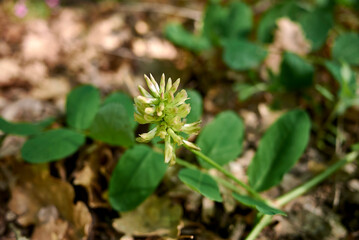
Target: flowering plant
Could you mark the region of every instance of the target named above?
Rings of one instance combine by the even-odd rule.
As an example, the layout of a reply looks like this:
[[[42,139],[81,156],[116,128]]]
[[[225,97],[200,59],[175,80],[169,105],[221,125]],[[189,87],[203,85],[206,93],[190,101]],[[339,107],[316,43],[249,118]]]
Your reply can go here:
[[[184,102],[188,99],[187,93],[184,89],[175,95],[181,79],[177,79],[173,84],[171,78],[168,79],[167,84],[165,82],[165,75],[163,74],[160,81],[160,86],[150,73],[150,78],[146,75],[144,76],[149,90],[149,92],[139,85],[139,90],[142,95],[135,98],[135,120],[142,124],[152,123],[156,125],[152,130],[147,133],[140,134],[136,141],[143,142],[148,142],[155,137],[158,136],[165,140],[165,162],[167,163],[174,164],[176,159],[175,151],[176,145],[181,145],[183,144],[191,149],[200,150],[196,145],[188,141],[183,137],[179,135],[180,131],[190,135],[193,134],[198,134],[200,129],[200,121],[188,124],[186,122],[185,117],[189,114],[191,109],[190,105]]]

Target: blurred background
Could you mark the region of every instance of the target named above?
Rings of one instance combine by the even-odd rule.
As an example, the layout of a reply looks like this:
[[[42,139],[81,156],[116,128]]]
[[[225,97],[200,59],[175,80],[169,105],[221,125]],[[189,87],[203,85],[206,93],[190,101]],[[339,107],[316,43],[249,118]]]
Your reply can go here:
[[[196,90],[203,101],[203,124],[213,119],[216,114],[229,109],[236,111],[244,120],[246,127],[246,143],[243,156],[229,167],[242,179],[262,133],[283,111],[298,107],[305,109],[312,116],[314,140],[302,161],[289,176],[286,183],[268,194],[272,196],[289,189],[325,168],[331,155],[346,152],[352,144],[358,141],[358,107],[357,74],[359,63],[359,0],[315,0],[293,1],[259,0],[236,1],[202,0],[122,0],[97,0],[1,0],[0,5],[0,112],[2,118],[16,122],[32,122],[55,116],[63,119],[66,97],[72,88],[82,84],[90,84],[99,88],[103,97],[117,91],[124,92],[133,97],[138,95],[137,85],[144,85],[143,75],[152,73],[157,80],[164,73],[173,79],[181,78],[181,87]],[[240,209],[230,200],[223,205],[202,199],[196,194],[181,189],[169,172],[156,194],[168,200],[150,199],[150,205],[159,210],[163,219],[173,217],[172,224],[156,222],[156,227],[141,219],[154,218],[158,214],[139,212],[121,218],[107,203],[106,188],[112,170],[121,151],[105,147],[101,153],[101,167],[82,168],[81,161],[53,163],[49,166],[49,179],[46,184],[35,177],[41,170],[20,163],[20,150],[25,138],[11,136],[3,142],[0,151],[0,240],[17,239],[166,239],[160,231],[175,232],[181,228],[182,239],[241,239],[251,228],[255,215],[245,208]],[[359,239],[359,186],[357,165],[350,165],[343,174],[346,184],[329,182],[318,192],[302,199],[287,208],[293,213],[289,219],[278,217],[275,224],[261,235],[261,239]],[[44,203],[37,195],[52,195]],[[173,201],[181,204],[180,210],[173,208]],[[23,182],[14,184],[20,175]],[[57,192],[67,193],[58,199]],[[75,204],[79,199],[87,204]],[[329,127],[334,124],[335,134]]]

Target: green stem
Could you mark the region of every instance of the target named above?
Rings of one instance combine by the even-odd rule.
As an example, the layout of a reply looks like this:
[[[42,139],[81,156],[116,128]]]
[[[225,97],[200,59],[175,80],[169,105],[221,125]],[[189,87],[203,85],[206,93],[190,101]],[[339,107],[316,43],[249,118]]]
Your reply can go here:
[[[231,183],[227,181],[226,180],[216,176],[211,175],[212,179],[213,178],[219,183],[228,189],[232,190],[232,191],[242,195],[244,194],[240,189]]]
[[[197,169],[198,171],[198,167],[193,164],[190,163],[181,159],[177,158],[176,159],[176,163],[183,166],[188,168],[191,169]]]
[[[252,195],[256,198],[261,200],[264,201],[264,199],[253,189],[249,186],[238,179],[228,171],[221,166],[210,158],[203,154],[202,152],[186,147],[186,148],[199,157],[222,173],[226,176],[231,179],[236,183],[246,190]]]
[[[247,236],[245,240],[255,240],[262,230],[268,225],[269,225],[273,217],[272,215],[264,215],[260,220],[257,225],[253,228],[249,235]]]
[[[286,204],[292,200],[298,197],[306,192],[316,185],[323,181],[324,180],[336,171],[342,167],[346,164],[355,160],[358,155],[358,153],[357,152],[353,152],[348,154],[345,158],[337,162],[328,168],[323,172],[316,176],[312,179],[298,187],[276,199],[277,206],[282,206]]]
[[[351,152],[343,159],[337,162],[328,168],[323,172],[312,179],[291,191],[283,195],[276,200],[276,206],[280,207],[284,205],[303,194],[324,180],[336,171],[342,167],[346,164],[353,161],[357,158],[358,154],[357,152]],[[261,219],[251,232],[247,237],[246,240],[254,240],[265,227],[271,222],[272,216],[268,215],[264,215]]]
[[[226,180],[216,176],[211,175],[212,179],[213,178],[219,183],[225,187],[231,190],[240,194],[243,194],[243,192],[234,185]],[[190,169],[194,169],[202,171],[195,165],[188,162],[178,158],[176,158],[176,163],[183,166],[188,168]]]
[[[320,149],[322,148],[322,143],[321,141],[323,140],[325,133],[325,132],[328,127],[332,122],[335,118],[337,114],[337,111],[339,106],[339,102],[335,104],[327,119],[325,121],[321,128],[319,130],[317,134],[317,144]]]

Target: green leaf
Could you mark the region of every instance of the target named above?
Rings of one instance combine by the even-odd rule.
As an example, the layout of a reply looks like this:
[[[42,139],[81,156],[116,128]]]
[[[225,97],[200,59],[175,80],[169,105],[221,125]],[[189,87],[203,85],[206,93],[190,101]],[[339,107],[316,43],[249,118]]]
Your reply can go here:
[[[342,83],[342,79],[340,71],[341,65],[333,61],[325,61],[325,66],[327,69],[338,83],[341,85]]]
[[[358,66],[359,64],[359,34],[357,33],[345,33],[336,38],[332,50],[332,56],[335,60],[339,61],[343,61],[348,63],[352,65]]]
[[[129,147],[134,144],[134,135],[133,131],[131,127],[130,121],[126,111],[122,104],[114,102],[102,106],[97,113],[93,122],[89,129],[88,135],[92,138],[97,140],[102,141],[111,145]]]
[[[289,17],[290,19],[295,21],[304,11],[298,4],[297,2],[293,1],[286,1],[280,4],[277,4],[266,12],[260,20],[257,30],[257,39],[263,43],[267,43],[271,42],[273,37],[273,33],[276,27],[276,23],[277,19],[284,17]]]
[[[235,85],[235,89],[237,93],[238,91],[238,97],[240,101],[245,101],[251,97],[255,94],[261,92],[266,91],[268,86],[267,83],[258,83],[254,85],[245,83],[238,83]]]
[[[25,142],[21,150],[22,156],[25,161],[32,163],[44,163],[58,160],[69,156],[76,152],[79,147],[83,145],[85,141],[85,137],[81,134],[71,130],[67,129],[55,129],[37,135]]]
[[[255,208],[260,212],[267,215],[271,215],[280,214],[286,216],[286,213],[282,211],[281,210],[270,206],[263,202],[252,198],[248,196],[241,195],[236,193],[233,193],[232,196],[238,201],[244,205],[247,206],[254,208]]]
[[[209,175],[202,172],[196,169],[187,169],[185,168],[180,171],[178,176],[180,180],[188,186],[195,191],[196,191],[208,198],[214,201],[221,202],[222,202],[222,198],[217,184],[215,180]]]
[[[199,92],[195,90],[187,90],[189,100],[186,100],[186,103],[190,104],[191,108],[191,110],[190,112],[186,118],[187,119],[187,123],[192,123],[196,121],[200,120],[201,117],[203,112],[203,103],[202,98]]]
[[[133,129],[137,128],[138,123],[135,121],[134,116],[135,107],[134,109],[134,103],[131,97],[124,93],[117,92],[110,95],[105,99],[103,105],[105,105],[113,102],[122,104],[122,105],[125,109],[130,120],[130,123]]]
[[[185,29],[184,29],[182,25],[174,23],[170,24],[168,24],[165,29],[165,35],[170,41],[179,46],[195,52],[199,52],[210,48],[211,47],[210,43],[207,38],[201,36],[197,36],[189,32]]]
[[[278,119],[266,132],[260,142],[256,153],[248,169],[249,183],[256,191],[264,191],[280,183],[283,176],[286,173],[292,168],[303,153],[309,141],[311,124],[309,117],[303,110],[293,110],[288,112]]]
[[[232,111],[225,111],[220,114],[210,123],[204,127],[197,139],[196,143],[201,149],[202,153],[206,155],[212,159],[220,165],[224,165],[231,161],[235,160],[242,151],[242,145],[244,134],[244,128],[243,121],[239,118],[237,114]],[[202,167],[211,168],[211,166],[198,157],[198,160]]]
[[[112,207],[119,211],[128,211],[135,208],[154,192],[166,172],[167,166],[164,162],[164,156],[154,151],[146,145],[136,145],[131,149],[127,150],[120,159],[113,172],[109,184],[109,200]]]
[[[224,50],[222,58],[227,65],[231,68],[235,70],[247,70],[255,68],[259,66],[261,62],[266,58],[267,52],[260,46],[250,42],[246,40],[240,40],[232,39],[224,43]]]
[[[279,76],[279,81],[286,89],[291,90],[297,90],[309,87],[313,84],[314,72],[314,67],[296,54],[288,52],[284,52],[283,59],[281,64],[281,68]]]
[[[79,130],[83,130],[88,128],[91,124],[94,118],[99,106],[100,102],[100,95],[98,89],[89,85],[78,87],[71,91],[67,98],[66,106],[66,110],[67,124],[72,127]]]
[[[206,10],[204,14],[203,27],[203,31],[202,35],[208,39],[209,39],[212,44],[215,45],[219,45],[222,37],[225,36],[225,21],[228,17],[229,12],[228,8],[223,8],[220,4],[215,2],[212,2],[207,5]]]
[[[243,2],[236,1],[232,1],[228,6],[229,10],[228,16],[226,20],[225,26],[226,34],[226,38],[230,39],[231,38],[237,38],[243,36],[245,36],[251,31],[253,23],[253,14],[251,8]]]
[[[356,95],[357,85],[355,72],[351,69],[349,65],[345,63],[339,64],[329,61],[325,61],[325,65],[328,70],[338,82],[340,86],[340,88],[338,92],[339,100],[337,111],[339,114],[343,114],[347,108],[353,105],[357,104],[357,93]]]
[[[243,2],[233,1],[228,4],[229,5],[224,7],[217,3],[212,3],[207,6],[204,18],[204,22],[203,35],[210,39],[214,45],[221,44],[228,39],[238,39],[242,38],[248,34],[252,28],[253,22],[253,14],[251,8]]]
[[[319,8],[311,12],[305,13],[299,18],[299,22],[303,28],[306,38],[311,41],[311,50],[318,50],[325,42],[329,31],[333,26],[333,18],[332,13],[328,10]]]
[[[328,100],[332,102],[336,99],[335,98],[328,88],[325,87],[319,84],[316,84],[315,87],[316,90],[323,96]]]
[[[35,123],[15,123],[9,122],[4,119],[0,117],[0,130],[7,134],[21,135],[24,136],[34,135],[42,132],[45,128],[49,126],[54,122],[54,118],[49,118],[39,122]]]

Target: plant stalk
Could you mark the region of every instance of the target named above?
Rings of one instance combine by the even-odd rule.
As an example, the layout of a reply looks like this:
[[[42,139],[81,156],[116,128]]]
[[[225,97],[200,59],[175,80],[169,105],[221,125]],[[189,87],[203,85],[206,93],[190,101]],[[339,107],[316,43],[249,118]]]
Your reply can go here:
[[[357,152],[352,152],[345,156],[345,158],[335,163],[324,171],[310,180],[301,185],[289,192],[276,199],[277,206],[282,206],[286,204],[292,200],[298,197],[306,192],[324,180],[336,171],[348,163],[353,161],[357,158],[358,154]]]
[[[225,187],[233,191],[233,192],[237,192],[239,194],[243,194],[243,192],[237,187],[235,185],[220,177],[215,176],[211,175],[212,179],[213,178],[219,183]],[[188,162],[178,158],[176,158],[176,163],[185,167],[190,168],[188,169],[193,169],[200,170],[196,165],[189,163]]]
[[[245,240],[255,240],[260,233],[265,227],[271,223],[273,216],[271,215],[264,215],[252,230],[248,236],[247,236]]]
[[[343,159],[337,162],[318,175],[291,191],[287,193],[276,199],[276,206],[280,207],[286,204],[296,198],[300,196],[308,191],[313,187],[320,183],[336,171],[345,165],[355,160],[358,156],[358,152],[351,152]],[[255,226],[245,240],[255,240],[259,233],[272,221],[272,216],[266,215],[261,218],[261,219],[257,225]]]
[[[257,192],[248,185],[238,179],[228,171],[221,166],[210,158],[203,154],[202,152],[186,147],[186,148],[199,157],[222,173],[226,176],[231,179],[236,183],[246,190],[252,195],[256,198],[260,200],[265,201]]]

